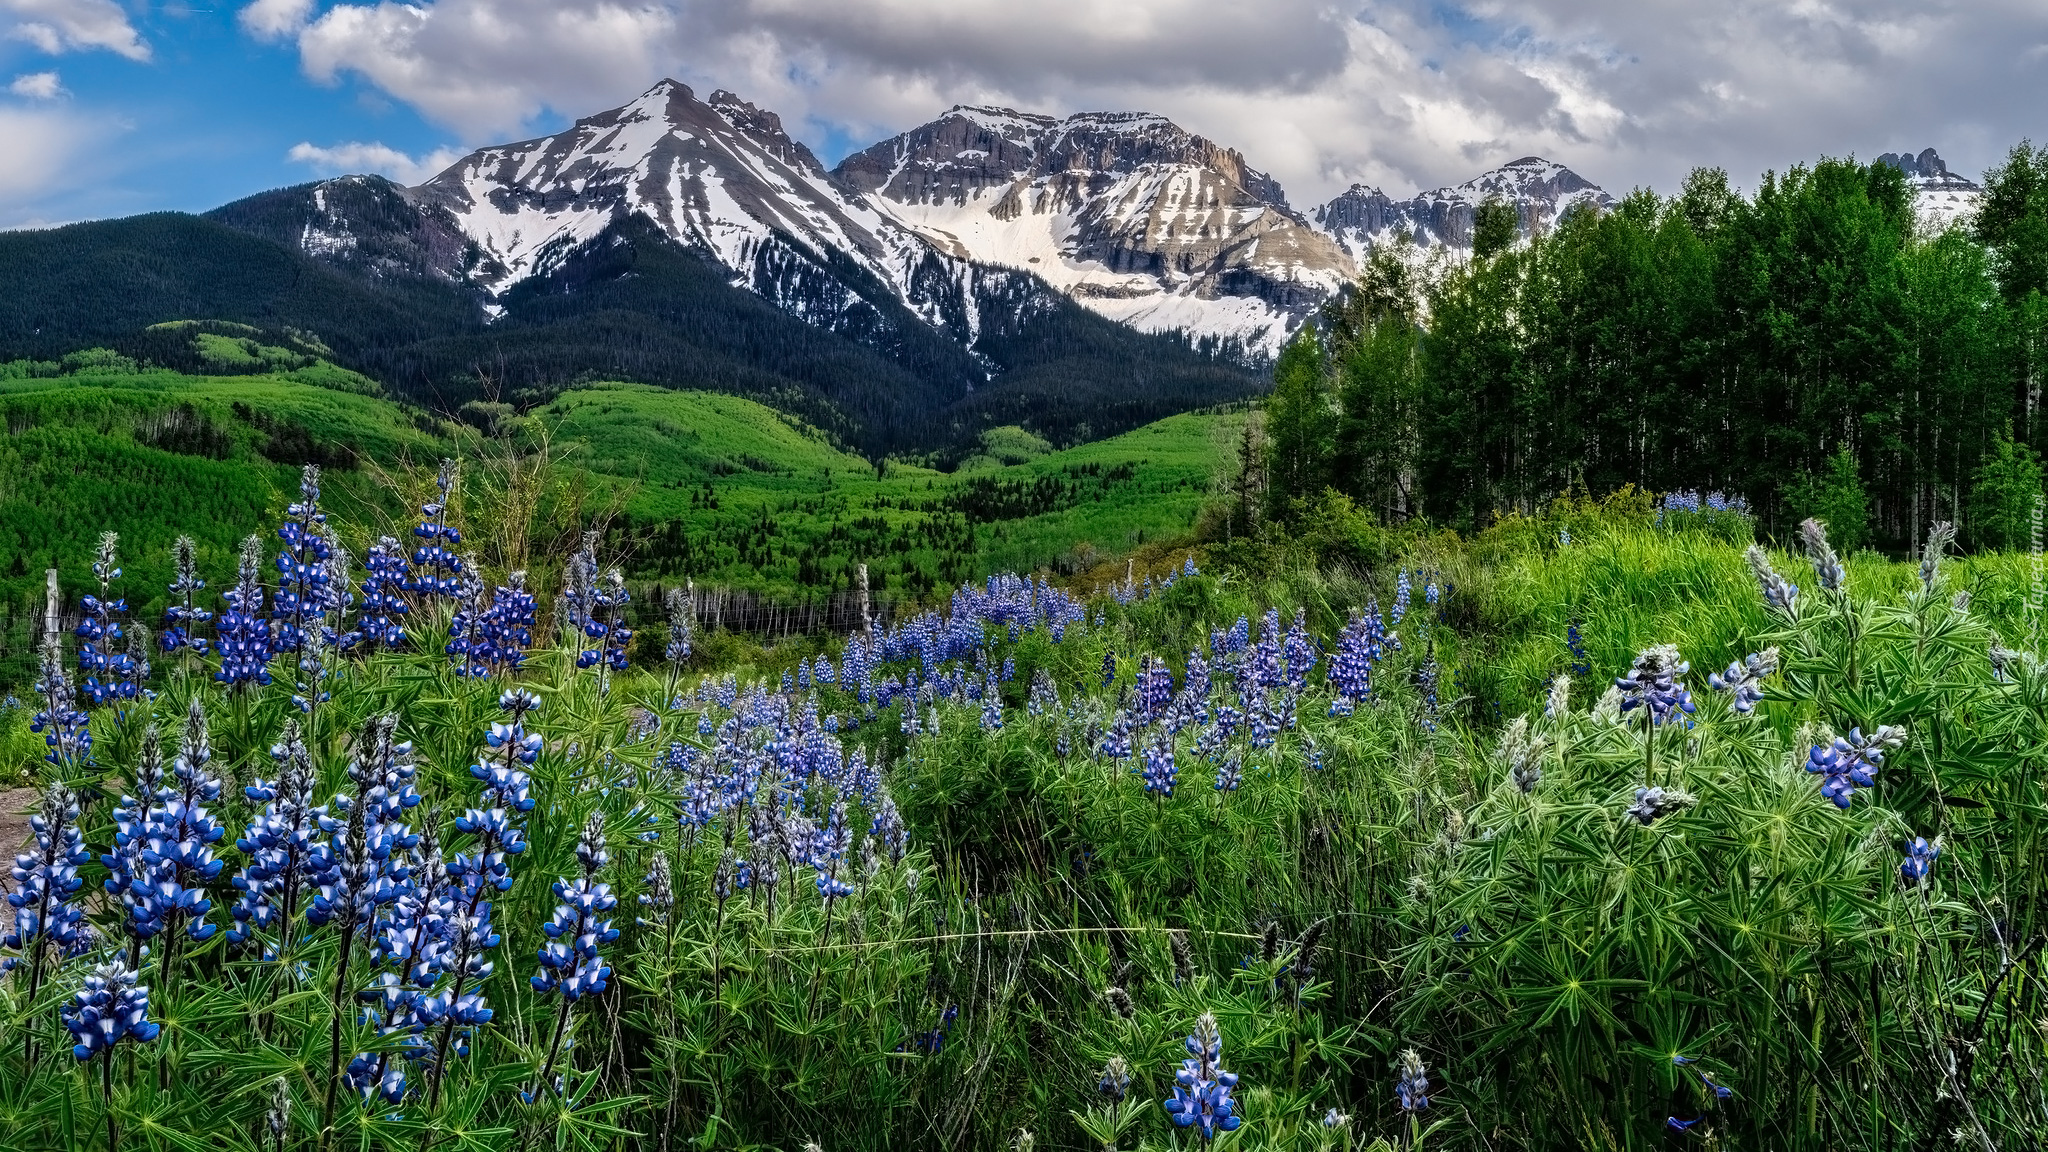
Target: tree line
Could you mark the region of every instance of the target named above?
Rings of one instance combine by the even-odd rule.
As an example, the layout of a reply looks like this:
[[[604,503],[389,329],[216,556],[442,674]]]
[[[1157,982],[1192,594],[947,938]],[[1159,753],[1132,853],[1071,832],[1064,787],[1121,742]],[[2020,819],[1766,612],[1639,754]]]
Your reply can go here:
[[[1285,519],[1328,488],[1393,521],[1420,516],[1465,530],[1570,491],[1717,489],[1746,496],[1769,532],[1825,510],[1849,545],[1913,548],[1931,520],[1954,520],[1978,546],[2020,547],[2028,536],[2048,428],[2039,407],[2048,357],[2048,148],[2021,143],[1989,174],[1978,211],[1943,231],[1919,222],[1904,174],[1888,164],[1829,159],[1768,175],[1746,196],[1718,169],[1695,169],[1675,197],[1640,189],[1610,209],[1569,212],[1552,230],[1519,243],[1512,205],[1482,206],[1470,261],[1432,269],[1387,247],[1373,254],[1356,286],[1296,336],[1277,361],[1260,457],[1266,513]]]

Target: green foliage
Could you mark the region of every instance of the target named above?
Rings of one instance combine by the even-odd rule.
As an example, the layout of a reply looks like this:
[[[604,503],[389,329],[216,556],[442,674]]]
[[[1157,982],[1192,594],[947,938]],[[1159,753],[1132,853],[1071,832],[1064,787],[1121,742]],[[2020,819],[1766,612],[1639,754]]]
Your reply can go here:
[[[1827,526],[1831,538],[1845,551],[1852,551],[1866,543],[1868,531],[1868,500],[1859,473],[1854,453],[1845,443],[1826,458],[1824,470],[1803,476],[1790,487],[1786,500],[1789,518],[1819,520]]]
[[[1338,415],[1326,383],[1327,361],[1322,339],[1314,326],[1305,325],[1283,350],[1275,368],[1275,389],[1265,404],[1267,447],[1267,497],[1272,513],[1287,519],[1290,502],[1317,494],[1327,485],[1336,436]]]
[[[2043,474],[2039,459],[2029,447],[2002,434],[1977,470],[1971,496],[1971,518],[1969,524],[1972,536],[1986,547],[2007,550],[2021,550],[2038,543],[2043,494]]]
[[[1511,248],[1519,237],[1521,229],[1518,210],[1511,202],[1496,198],[1490,198],[1475,208],[1472,229],[1472,253],[1474,261],[1485,261]]]
[[[1228,1142],[1248,1152],[1373,1148],[1624,1149],[1660,1146],[1673,1116],[1726,1145],[1809,1152],[1883,1142],[2024,1145],[2048,1119],[2032,1086],[2044,1053],[2027,990],[2042,975],[2041,768],[2048,675],[2034,658],[1992,647],[2025,609],[2025,563],[2012,557],[1897,565],[1859,555],[1842,593],[1807,586],[1787,610],[1765,609],[1746,561],[1711,529],[1654,525],[1647,498],[1630,493],[1505,518],[1476,540],[1411,539],[1399,561],[1427,568],[1359,707],[1339,715],[1322,672],[1350,613],[1393,593],[1381,563],[1184,576],[1136,597],[1098,597],[1064,632],[975,621],[981,639],[931,669],[901,646],[883,676],[998,670],[995,727],[983,702],[845,683],[747,700],[747,681],[817,652],[725,647],[741,701],[718,704],[720,675],[677,681],[660,665],[605,678],[544,645],[518,679],[543,700],[527,724],[543,738],[511,887],[493,895],[494,971],[476,984],[495,1014],[450,1055],[438,1100],[428,1064],[410,1063],[401,1099],[369,1102],[344,1089],[324,1137],[331,1028],[343,1055],[404,1052],[350,993],[379,987],[380,960],[296,919],[283,962],[213,939],[152,948],[142,967],[161,1037],[101,1067],[72,1060],[56,1016],[92,963],[123,948],[118,905],[89,905],[108,943],[0,984],[0,1142],[22,1149],[89,1145],[110,1113],[134,1145],[261,1147],[275,1092],[290,1102],[286,1146],[795,1147],[997,1148],[1022,1128],[1048,1147],[1185,1148],[1159,1107],[1197,1016],[1216,1016],[1244,1125]],[[83,831],[101,849],[151,720],[175,747],[192,697],[212,716],[211,769],[235,782],[270,778],[287,721],[304,734],[322,802],[346,790],[371,717],[395,713],[425,800],[401,818],[450,853],[475,844],[449,817],[476,805],[503,682],[457,678],[444,657],[450,606],[426,602],[412,615],[408,650],[335,663],[311,712],[295,708],[288,656],[270,689],[231,694],[165,660],[152,699],[93,715],[96,762],[61,772],[88,792]],[[566,1011],[526,983],[580,829],[601,816],[620,938],[601,944],[613,988]],[[1196,699],[1212,718],[1136,725],[1137,745],[1170,740],[1178,773],[1171,796],[1146,793],[1129,760],[1101,752],[1146,657],[1195,651],[1211,662]],[[1271,605],[1326,647],[1297,690],[1242,694],[1251,665],[1210,638]],[[1678,643],[1696,711],[1662,727],[1594,691],[1655,642]],[[1845,809],[1828,803],[1805,764],[1815,747],[1882,724],[1906,734]],[[786,849],[759,817],[816,818],[844,802],[855,845],[838,860]],[[1703,673],[1768,646],[1780,657],[1755,715],[1739,714]],[[253,802],[231,785],[211,808],[228,828],[210,917],[222,923]],[[1411,1047],[1428,1066],[1433,1106],[1415,1117],[1393,1109],[1390,1066]],[[1222,708],[1286,709],[1270,744],[1205,734]],[[749,807],[688,815],[743,760],[763,770]],[[876,785],[780,760],[802,747],[865,755]],[[885,794],[909,822],[909,852],[859,842]],[[1591,670],[1559,691],[1567,620],[1583,626]],[[1920,836],[1942,848],[1924,882],[1902,882],[1899,847]],[[728,849],[753,862],[755,883],[721,899],[715,883]],[[1094,1087],[1112,1057],[1132,1071],[1130,1104],[1107,1104]],[[1647,824],[1627,814],[1652,785],[1682,798]],[[662,859],[675,902],[641,904]],[[810,716],[838,727],[787,740],[778,726]],[[828,905],[812,881],[821,873],[853,889]],[[1805,583],[1798,557],[1765,559]],[[1322,516],[1360,518],[1332,495]],[[1416,684],[1440,668],[1439,701]],[[284,947],[278,917],[258,937]],[[1242,784],[1215,786],[1235,759]]]

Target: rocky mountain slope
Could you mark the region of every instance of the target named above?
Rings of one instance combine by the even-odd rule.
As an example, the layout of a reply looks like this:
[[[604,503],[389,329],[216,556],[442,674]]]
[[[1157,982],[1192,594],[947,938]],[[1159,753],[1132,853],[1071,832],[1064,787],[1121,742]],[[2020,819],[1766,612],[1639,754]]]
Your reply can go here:
[[[1230,340],[1269,354],[1301,320],[1352,276],[1351,260],[1289,205],[1277,181],[1250,167],[1241,154],[1147,113],[1084,113],[1060,119],[996,108],[957,106],[938,119],[849,156],[833,170],[838,182],[944,252],[961,259],[1029,269],[1101,314],[1146,330],[1179,330],[1196,337]]]
[[[1543,231],[1574,207],[1607,208],[1616,202],[1611,195],[1564,166],[1536,157],[1523,157],[1459,185],[1422,192],[1409,199],[1395,201],[1378,188],[1357,184],[1314,211],[1314,220],[1355,259],[1405,233],[1420,248],[1470,249],[1475,209],[1489,200],[1502,199],[1516,206],[1525,235]]]
[[[1929,147],[1918,153],[1884,153],[1877,161],[1899,168],[1916,194],[1916,209],[1922,221],[1935,228],[1944,228],[1963,219],[1975,211],[1983,191],[1980,185],[1950,171],[1933,147]]]

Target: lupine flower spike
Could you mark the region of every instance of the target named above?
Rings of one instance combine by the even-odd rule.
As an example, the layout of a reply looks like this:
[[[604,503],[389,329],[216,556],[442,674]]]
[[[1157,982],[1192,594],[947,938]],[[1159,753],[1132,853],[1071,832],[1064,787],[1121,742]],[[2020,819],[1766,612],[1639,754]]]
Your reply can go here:
[[[1874,786],[1886,751],[1903,747],[1908,733],[1903,727],[1884,725],[1867,738],[1856,728],[1848,738],[1836,738],[1830,746],[1812,746],[1806,771],[1823,776],[1821,794],[1840,809],[1849,808],[1856,789]]]
[[[1931,842],[1923,837],[1915,837],[1907,849],[1905,857],[1900,867],[1901,878],[1909,885],[1917,886],[1923,883],[1941,852],[1941,842],[1939,838]]]
[[[1417,1050],[1410,1048],[1401,1053],[1395,1091],[1399,1107],[1404,1113],[1412,1115],[1430,1106],[1429,1092],[1430,1088],[1426,1067]]]
[[[1828,591],[1841,591],[1846,579],[1845,568],[1827,539],[1825,524],[1816,519],[1808,518],[1800,526],[1802,544],[1822,589]]]
[[[1621,710],[1625,713],[1638,707],[1646,708],[1652,724],[1661,725],[1674,717],[1693,713],[1696,709],[1686,685],[1676,679],[1689,671],[1689,664],[1681,660],[1676,646],[1662,645],[1641,651],[1628,676],[1615,679],[1615,685],[1622,693]]]
[[[1240,1078],[1221,1067],[1222,1037],[1213,1013],[1205,1013],[1197,1020],[1193,1033],[1184,1041],[1188,1054],[1177,1073],[1173,1095],[1163,1103],[1169,1118],[1177,1128],[1194,1128],[1205,1143],[1214,1139],[1218,1132],[1235,1131],[1243,1120],[1237,1115],[1232,1094]]]
[[[1777,670],[1779,659],[1778,648],[1771,647],[1730,664],[1724,672],[1709,675],[1709,683],[1715,690],[1731,693],[1731,707],[1737,714],[1752,715],[1757,704],[1763,697],[1762,681]]]
[[[1753,544],[1745,550],[1745,558],[1757,580],[1764,600],[1768,607],[1788,615],[1794,613],[1799,588],[1774,570],[1767,555],[1760,546]]]
[[[160,646],[164,653],[186,651],[202,656],[207,655],[208,641],[198,634],[200,626],[212,620],[212,613],[197,606],[196,597],[207,585],[197,572],[196,545],[190,536],[180,535],[173,545],[173,579],[167,587],[175,602],[166,610]]]

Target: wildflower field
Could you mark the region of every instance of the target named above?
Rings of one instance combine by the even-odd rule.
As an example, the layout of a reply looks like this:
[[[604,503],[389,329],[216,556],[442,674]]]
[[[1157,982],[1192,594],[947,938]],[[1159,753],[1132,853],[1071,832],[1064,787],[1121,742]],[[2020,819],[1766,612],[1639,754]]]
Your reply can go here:
[[[1397,563],[1314,567],[1175,553],[1099,589],[1003,575],[964,585],[932,610],[703,667],[707,635],[679,601],[651,644],[634,639],[627,583],[592,537],[560,563],[559,591],[466,560],[453,478],[422,507],[411,540],[381,539],[350,564],[311,468],[293,504],[220,572],[175,547],[155,644],[138,645],[119,540],[102,541],[77,630],[52,646],[0,728],[43,800],[13,874],[0,994],[0,1147],[28,1149],[985,1148],[2031,1148],[2044,1140],[2042,777],[2048,674],[2024,648],[2027,560],[1951,557],[1938,529],[1918,563],[1838,557],[1815,522],[1787,550],[1755,547],[1741,511],[1669,500],[1655,519],[1620,504],[1561,506],[1469,539],[1406,537]]]

